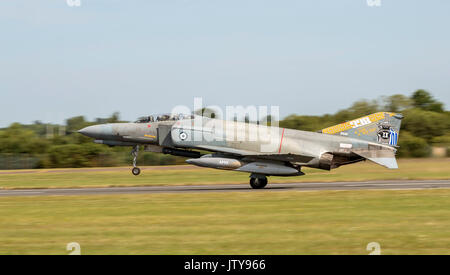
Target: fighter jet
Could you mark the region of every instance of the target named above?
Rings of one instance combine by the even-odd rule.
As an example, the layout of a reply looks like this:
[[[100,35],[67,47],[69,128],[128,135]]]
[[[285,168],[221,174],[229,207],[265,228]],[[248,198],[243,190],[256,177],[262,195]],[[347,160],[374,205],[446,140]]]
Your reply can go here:
[[[379,112],[323,129],[317,132],[304,131],[250,123],[215,119],[194,115],[176,115],[172,114],[142,117],[133,123],[118,123],[95,125],[79,130],[79,133],[95,139],[95,143],[113,146],[131,146],[133,158],[132,175],[140,175],[140,170],[136,165],[140,145],[144,147],[145,151],[156,152],[189,158],[186,162],[197,166],[250,173],[250,186],[255,189],[263,188],[267,185],[269,176],[297,176],[304,175],[300,168],[307,167],[329,170],[364,160],[368,160],[391,169],[398,168],[395,157],[401,122],[403,115],[387,112]]]

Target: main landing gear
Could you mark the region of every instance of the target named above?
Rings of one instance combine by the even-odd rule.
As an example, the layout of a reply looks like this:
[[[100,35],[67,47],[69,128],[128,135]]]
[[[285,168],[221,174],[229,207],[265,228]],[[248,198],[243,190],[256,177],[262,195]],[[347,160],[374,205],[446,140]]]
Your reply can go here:
[[[133,163],[132,174],[136,176],[140,174],[141,171],[140,168],[136,167],[136,165],[139,149],[139,145],[135,145],[137,146],[134,146],[132,151],[131,153],[133,157]]]
[[[261,189],[265,187],[267,185],[268,181],[267,177],[265,175],[255,174],[251,174],[250,179],[250,186],[254,189]]]

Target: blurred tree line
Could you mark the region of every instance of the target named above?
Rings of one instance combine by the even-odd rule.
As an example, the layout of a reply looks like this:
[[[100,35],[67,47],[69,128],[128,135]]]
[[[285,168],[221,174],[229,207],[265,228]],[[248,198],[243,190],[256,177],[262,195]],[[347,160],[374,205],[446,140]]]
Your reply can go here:
[[[0,129],[0,169],[35,168],[93,167],[100,166],[130,166],[132,161],[129,147],[110,147],[93,143],[92,139],[77,133],[79,129],[95,124],[120,122],[119,113],[114,113],[108,118],[98,118],[94,121],[87,121],[83,116],[79,116],[67,119],[65,125],[57,125],[47,124],[37,121],[30,125],[15,123],[4,129]],[[438,101],[428,92],[424,90],[418,90],[409,96],[398,94],[370,101],[366,100],[356,101],[349,109],[341,110],[334,114],[327,114],[320,116],[290,115],[279,122],[280,127],[312,131],[317,131],[330,126],[369,114],[381,111],[399,112],[404,115],[399,141],[399,157],[425,157],[430,156],[432,146],[446,147],[448,155],[450,142],[450,111],[445,111],[443,103]],[[164,165],[185,163],[183,158],[154,153],[141,153],[137,162],[141,165]]]

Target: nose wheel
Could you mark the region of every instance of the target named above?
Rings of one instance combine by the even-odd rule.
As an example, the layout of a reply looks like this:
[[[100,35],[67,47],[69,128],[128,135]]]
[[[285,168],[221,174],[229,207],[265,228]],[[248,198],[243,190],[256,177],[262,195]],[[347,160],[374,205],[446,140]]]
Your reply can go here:
[[[139,145],[135,145],[137,146],[134,146],[132,151],[131,153],[133,157],[133,163],[132,174],[136,176],[140,174],[141,171],[140,168],[136,167],[137,160],[139,149]]]
[[[135,166],[132,170],[132,174],[136,176],[140,174],[141,171],[140,168],[136,167]]]

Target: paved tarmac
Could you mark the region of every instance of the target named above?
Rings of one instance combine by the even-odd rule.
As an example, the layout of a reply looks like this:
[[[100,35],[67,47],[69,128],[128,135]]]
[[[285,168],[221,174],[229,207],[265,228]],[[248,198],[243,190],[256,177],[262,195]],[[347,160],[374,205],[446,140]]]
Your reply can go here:
[[[48,189],[26,189],[0,190],[0,197],[15,196],[41,196],[58,195],[62,196],[71,195],[100,195],[123,194],[145,194],[168,193],[197,193],[220,192],[263,192],[286,191],[309,191],[332,190],[373,190],[380,189],[393,190],[416,189],[450,188],[450,180],[398,180],[394,181],[380,181],[358,182],[344,182],[322,183],[317,182],[301,183],[268,184],[265,189],[256,190],[251,188],[248,184],[207,185],[162,186],[130,187],[85,188],[74,188],[60,189],[56,188]]]

